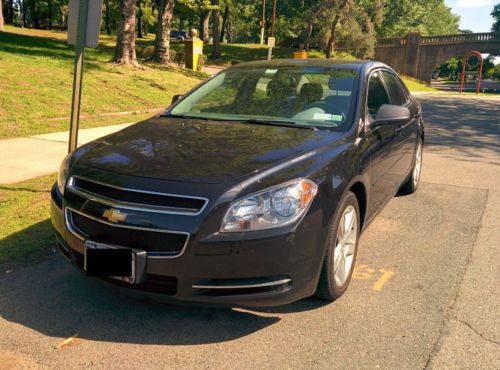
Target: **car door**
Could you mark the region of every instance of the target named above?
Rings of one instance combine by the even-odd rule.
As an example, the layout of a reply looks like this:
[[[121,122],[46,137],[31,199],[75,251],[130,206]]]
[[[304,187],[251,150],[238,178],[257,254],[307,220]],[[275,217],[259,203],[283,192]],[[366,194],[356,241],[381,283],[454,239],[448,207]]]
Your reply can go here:
[[[367,152],[370,153],[370,163],[368,171],[371,180],[370,193],[370,201],[368,209],[368,218],[370,218],[393,196],[400,184],[400,176],[398,173],[397,163],[400,158],[401,152],[396,152],[398,135],[397,130],[398,124],[387,124],[376,126],[371,126],[379,109],[382,105],[391,103],[390,96],[387,90],[380,70],[375,70],[370,76],[368,81],[365,126],[366,130]]]
[[[407,107],[410,111],[411,117],[408,121],[399,123],[396,129],[397,133],[394,144],[394,149],[397,153],[399,159],[396,165],[396,169],[401,179],[400,183],[406,179],[412,169],[414,153],[418,134],[418,118],[420,114],[419,107],[417,103],[413,101],[409,94],[403,86],[399,78],[392,71],[384,70],[382,74],[391,99],[391,104]]]

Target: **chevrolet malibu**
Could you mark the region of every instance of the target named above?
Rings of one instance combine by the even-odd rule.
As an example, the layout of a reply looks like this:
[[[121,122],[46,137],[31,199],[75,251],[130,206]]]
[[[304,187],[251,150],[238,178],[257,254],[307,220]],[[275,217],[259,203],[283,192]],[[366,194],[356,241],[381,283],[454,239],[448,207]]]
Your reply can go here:
[[[283,60],[242,63],[222,71],[183,96],[175,96],[172,104],[164,113],[81,147],[64,159],[52,191],[51,212],[58,247],[63,256],[91,276],[98,276],[116,284],[170,296],[171,300],[228,306],[268,306],[285,304],[314,294],[331,302],[346,292],[353,272],[360,234],[398,190],[409,194],[417,190],[421,171],[424,130],[420,107],[395,72],[386,65],[373,61]]]

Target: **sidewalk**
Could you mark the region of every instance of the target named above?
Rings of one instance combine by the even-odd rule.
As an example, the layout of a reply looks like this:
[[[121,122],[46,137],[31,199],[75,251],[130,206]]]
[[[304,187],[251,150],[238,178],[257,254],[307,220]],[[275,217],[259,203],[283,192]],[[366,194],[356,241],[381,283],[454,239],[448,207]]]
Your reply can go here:
[[[68,147],[69,131],[32,136],[27,138],[20,138],[0,140],[0,184],[10,184],[53,173],[58,171],[59,166],[62,160],[67,153]],[[122,124],[88,129],[83,129],[79,130],[78,144],[81,145],[125,128],[133,123]]]

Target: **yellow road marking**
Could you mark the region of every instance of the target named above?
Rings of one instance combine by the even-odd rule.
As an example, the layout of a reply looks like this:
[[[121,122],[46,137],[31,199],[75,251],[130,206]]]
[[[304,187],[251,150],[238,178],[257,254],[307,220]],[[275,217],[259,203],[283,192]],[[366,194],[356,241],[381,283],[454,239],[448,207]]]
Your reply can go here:
[[[380,291],[385,283],[394,275],[394,272],[388,270],[382,269],[377,270],[383,274],[373,286],[373,290],[378,291]]]
[[[57,347],[60,348],[76,344],[78,342],[74,341],[78,339],[78,333],[75,334],[75,335],[66,339],[60,343],[59,343]]]

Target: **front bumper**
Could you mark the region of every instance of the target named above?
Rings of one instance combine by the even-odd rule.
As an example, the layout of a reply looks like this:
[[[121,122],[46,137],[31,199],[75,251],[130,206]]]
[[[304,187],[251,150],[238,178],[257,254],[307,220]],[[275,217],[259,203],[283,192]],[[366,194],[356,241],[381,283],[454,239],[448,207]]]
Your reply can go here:
[[[201,239],[192,234],[182,254],[175,258],[168,258],[148,254],[144,277],[139,284],[129,284],[118,280],[106,279],[113,283],[130,288],[162,294],[174,301],[190,302],[221,306],[259,307],[283,305],[314,294],[318,279],[324,251],[324,231],[321,208],[311,207],[307,215],[295,229],[279,234],[272,234],[248,237],[238,239],[234,236],[228,239]],[[75,234],[68,228],[64,213],[65,203],[56,186],[52,189],[51,213],[52,223],[55,229],[58,248],[66,258],[83,270],[85,240]],[[122,245],[133,249],[133,245]]]

